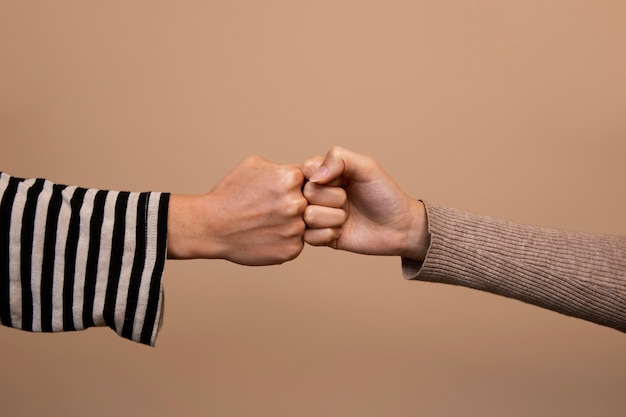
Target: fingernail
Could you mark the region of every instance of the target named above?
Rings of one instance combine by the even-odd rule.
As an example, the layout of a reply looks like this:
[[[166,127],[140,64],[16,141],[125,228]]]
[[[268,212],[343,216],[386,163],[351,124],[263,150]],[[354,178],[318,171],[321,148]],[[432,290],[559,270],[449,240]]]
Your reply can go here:
[[[328,173],[328,168],[322,165],[315,172],[308,181],[312,182],[317,182],[323,179]]]

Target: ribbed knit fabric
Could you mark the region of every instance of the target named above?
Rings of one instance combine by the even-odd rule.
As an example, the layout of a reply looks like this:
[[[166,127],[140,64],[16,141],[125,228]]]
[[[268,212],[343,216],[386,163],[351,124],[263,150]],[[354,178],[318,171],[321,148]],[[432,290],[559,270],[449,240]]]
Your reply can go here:
[[[109,326],[123,337],[145,344],[154,345],[161,315],[162,295],[161,277],[163,272],[166,253],[168,194],[107,191],[61,185],[42,179],[21,179],[0,172],[0,321],[4,325],[29,331],[46,332],[78,330],[96,326]]]
[[[626,333],[626,238],[620,237],[570,232],[518,224],[485,216],[477,215],[425,202],[431,241],[426,258],[423,263],[403,258],[401,264],[405,278],[464,286],[516,299],[561,313],[617,329]]]

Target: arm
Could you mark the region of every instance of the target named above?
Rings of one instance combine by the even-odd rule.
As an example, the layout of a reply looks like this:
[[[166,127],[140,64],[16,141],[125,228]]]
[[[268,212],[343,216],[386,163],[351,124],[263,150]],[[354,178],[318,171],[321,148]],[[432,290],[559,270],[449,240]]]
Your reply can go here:
[[[21,179],[0,173],[0,318],[3,325],[30,331],[47,332],[77,330],[95,326],[109,326],[123,337],[154,346],[162,311],[162,275],[166,257],[177,259],[201,258],[214,259],[220,258],[247,265],[279,264],[295,258],[302,250],[305,225],[302,216],[307,203],[301,192],[303,177],[299,167],[275,165],[258,157],[248,157],[208,193],[200,195],[172,195],[161,193],[134,193],[98,190],[60,185],[41,179]]]
[[[481,290],[516,299],[548,309],[626,332],[626,238],[579,233],[523,225],[426,203],[430,238],[428,254],[423,262],[403,257],[402,264],[405,278],[452,284]]]
[[[520,300],[565,314],[626,331],[626,239],[622,238],[567,232],[516,224],[420,202],[407,196],[373,159],[341,148],[333,148],[324,159],[318,157],[307,160],[302,167],[308,181],[303,192],[311,204],[304,213],[308,228],[304,240],[313,245],[326,245],[339,249],[368,254],[402,256],[404,274],[406,278],[461,285]],[[341,199],[338,187],[345,193]]]

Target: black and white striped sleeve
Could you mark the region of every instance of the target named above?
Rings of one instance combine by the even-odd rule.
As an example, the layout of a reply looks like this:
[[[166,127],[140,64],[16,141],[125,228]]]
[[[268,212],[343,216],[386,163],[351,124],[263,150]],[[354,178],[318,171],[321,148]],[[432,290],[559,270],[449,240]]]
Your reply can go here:
[[[123,337],[145,344],[154,345],[160,321],[162,298],[162,276],[166,255],[167,215],[169,194],[107,191],[55,184],[47,180],[18,178],[0,172],[0,320],[3,325],[35,332],[51,332],[79,330],[96,326],[109,326]]]

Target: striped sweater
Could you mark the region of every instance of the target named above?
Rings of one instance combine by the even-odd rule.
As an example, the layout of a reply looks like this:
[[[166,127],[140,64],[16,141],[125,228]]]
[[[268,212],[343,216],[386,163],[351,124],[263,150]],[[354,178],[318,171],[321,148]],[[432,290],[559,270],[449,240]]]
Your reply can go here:
[[[0,172],[0,320],[3,325],[34,332],[50,332],[78,330],[96,326],[109,326],[123,337],[145,344],[154,345],[161,314],[162,292],[161,280],[166,254],[167,214],[169,194],[107,191],[61,185],[42,179],[22,179]]]

